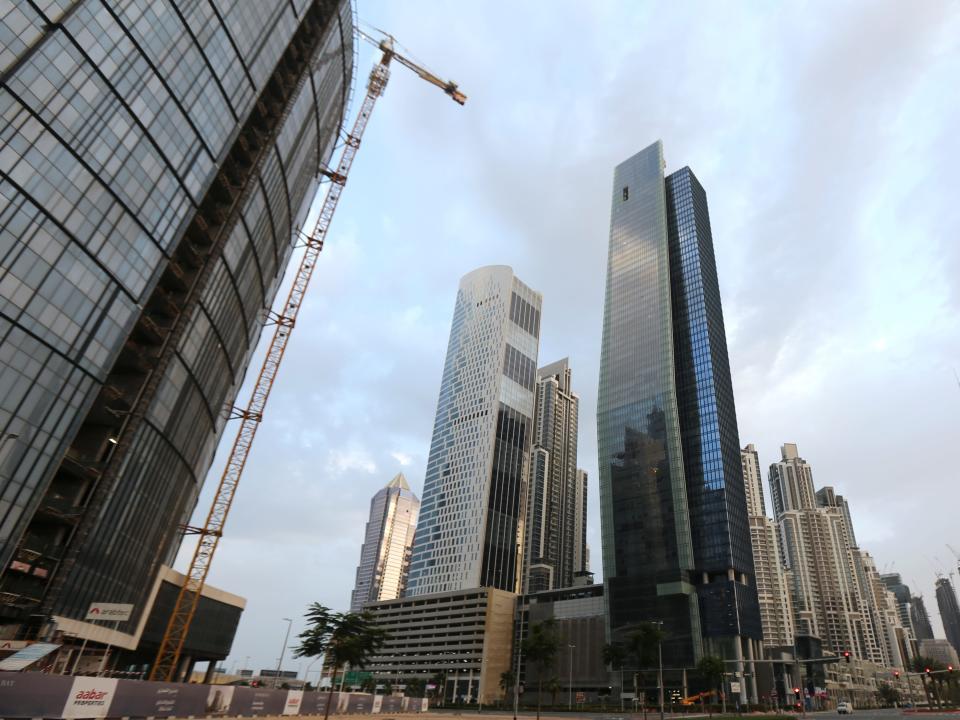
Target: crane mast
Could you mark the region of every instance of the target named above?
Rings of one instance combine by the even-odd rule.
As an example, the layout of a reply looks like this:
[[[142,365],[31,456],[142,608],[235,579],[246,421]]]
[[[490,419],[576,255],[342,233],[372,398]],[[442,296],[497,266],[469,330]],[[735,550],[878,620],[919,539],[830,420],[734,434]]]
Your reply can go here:
[[[149,675],[150,680],[177,681],[181,654],[191,625],[240,480],[265,408],[330,225],[371,113],[389,78],[391,60],[396,59],[423,79],[440,88],[461,106],[467,100],[455,83],[443,81],[419,65],[395,52],[393,36],[387,35],[379,42],[360,31],[360,36],[378,46],[384,55],[371,71],[365,96],[350,134],[346,136],[340,160],[335,170],[320,170],[331,181],[312,233],[308,235],[300,233],[305,250],[286,300],[281,309],[268,311],[265,326],[274,325],[271,341],[246,408],[232,408],[229,418],[239,420],[239,428],[204,525],[200,528],[188,528],[186,532],[200,536],[198,543],[165,630],[157,656]]]

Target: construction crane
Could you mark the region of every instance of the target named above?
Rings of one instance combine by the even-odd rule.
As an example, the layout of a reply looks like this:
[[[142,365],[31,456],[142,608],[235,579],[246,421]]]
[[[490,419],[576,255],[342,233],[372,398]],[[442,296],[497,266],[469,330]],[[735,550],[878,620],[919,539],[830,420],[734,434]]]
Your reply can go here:
[[[148,679],[172,681],[178,680],[180,656],[217,548],[258,427],[263,419],[263,412],[275,380],[337,205],[371,113],[389,78],[389,66],[393,60],[412,70],[421,78],[441,89],[461,106],[467,99],[454,82],[444,81],[417,63],[397,53],[395,39],[386,32],[380,41],[359,30],[359,36],[378,47],[383,56],[370,73],[366,94],[351,132],[344,140],[341,158],[335,170],[325,168],[321,172],[331,181],[312,234],[299,233],[305,250],[283,308],[268,313],[265,324],[274,326],[273,336],[246,408],[233,407],[229,417],[241,422],[204,526],[200,528],[187,528],[186,533],[199,535],[199,540],[169,620]]]

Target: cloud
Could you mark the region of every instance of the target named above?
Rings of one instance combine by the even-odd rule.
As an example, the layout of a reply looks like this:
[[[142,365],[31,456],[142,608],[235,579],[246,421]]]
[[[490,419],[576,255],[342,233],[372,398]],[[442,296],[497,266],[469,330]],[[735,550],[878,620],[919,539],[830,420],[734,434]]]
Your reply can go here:
[[[930,597],[934,570],[926,549],[943,545],[952,519],[952,433],[960,421],[960,399],[951,368],[960,364],[960,207],[955,198],[960,119],[960,7],[952,3],[852,2],[811,7],[803,4],[561,3],[442,4],[416,0],[408,3],[363,2],[360,17],[391,32],[441,76],[455,78],[470,98],[462,109],[404,68],[396,67],[368,127],[270,401],[213,571],[212,582],[251,599],[233,653],[259,655],[261,667],[275,666],[280,617],[297,617],[310,600],[345,608],[353,582],[371,495],[401,469],[420,495],[457,284],[463,274],[483,264],[511,264],[520,278],[545,295],[540,361],[569,356],[581,404],[580,463],[590,474],[589,537],[595,571],[601,560],[595,413],[613,165],[661,137],[670,171],[689,164],[708,193],[742,444],[755,442],[765,463],[776,459],[780,443],[795,441],[813,466],[817,485],[832,484],[849,499],[862,541],[881,567],[890,562]],[[357,76],[360,91],[374,54],[364,47]],[[210,482],[196,514],[206,514]],[[210,474],[220,476],[222,454]]]

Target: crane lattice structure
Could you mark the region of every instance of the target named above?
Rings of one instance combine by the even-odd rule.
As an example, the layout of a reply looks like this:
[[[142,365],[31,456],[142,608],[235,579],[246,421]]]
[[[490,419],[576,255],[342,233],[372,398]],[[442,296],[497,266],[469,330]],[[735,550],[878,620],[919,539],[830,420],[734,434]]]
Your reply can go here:
[[[420,65],[396,52],[394,38],[386,33],[380,42],[359,30],[361,36],[382,50],[382,57],[370,74],[366,94],[351,132],[344,141],[341,158],[335,170],[326,169],[321,172],[331,181],[312,233],[308,235],[301,233],[299,247],[305,248],[291,288],[282,309],[268,312],[265,325],[274,327],[273,335],[246,409],[232,408],[229,417],[241,423],[203,528],[188,528],[186,532],[199,535],[199,540],[169,620],[148,679],[177,681],[180,656],[237,489],[268,399],[279,369],[326,236],[371,113],[389,78],[389,66],[393,59],[412,70],[421,78],[440,88],[461,106],[467,99],[454,82],[444,81]]]

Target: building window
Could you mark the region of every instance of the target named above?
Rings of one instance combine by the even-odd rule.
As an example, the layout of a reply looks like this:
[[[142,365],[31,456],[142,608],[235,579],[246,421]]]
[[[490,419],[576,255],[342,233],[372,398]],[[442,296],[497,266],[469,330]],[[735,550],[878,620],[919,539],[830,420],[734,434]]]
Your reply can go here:
[[[629,198],[629,190],[628,186],[624,186],[622,190],[622,200],[626,202]]]

